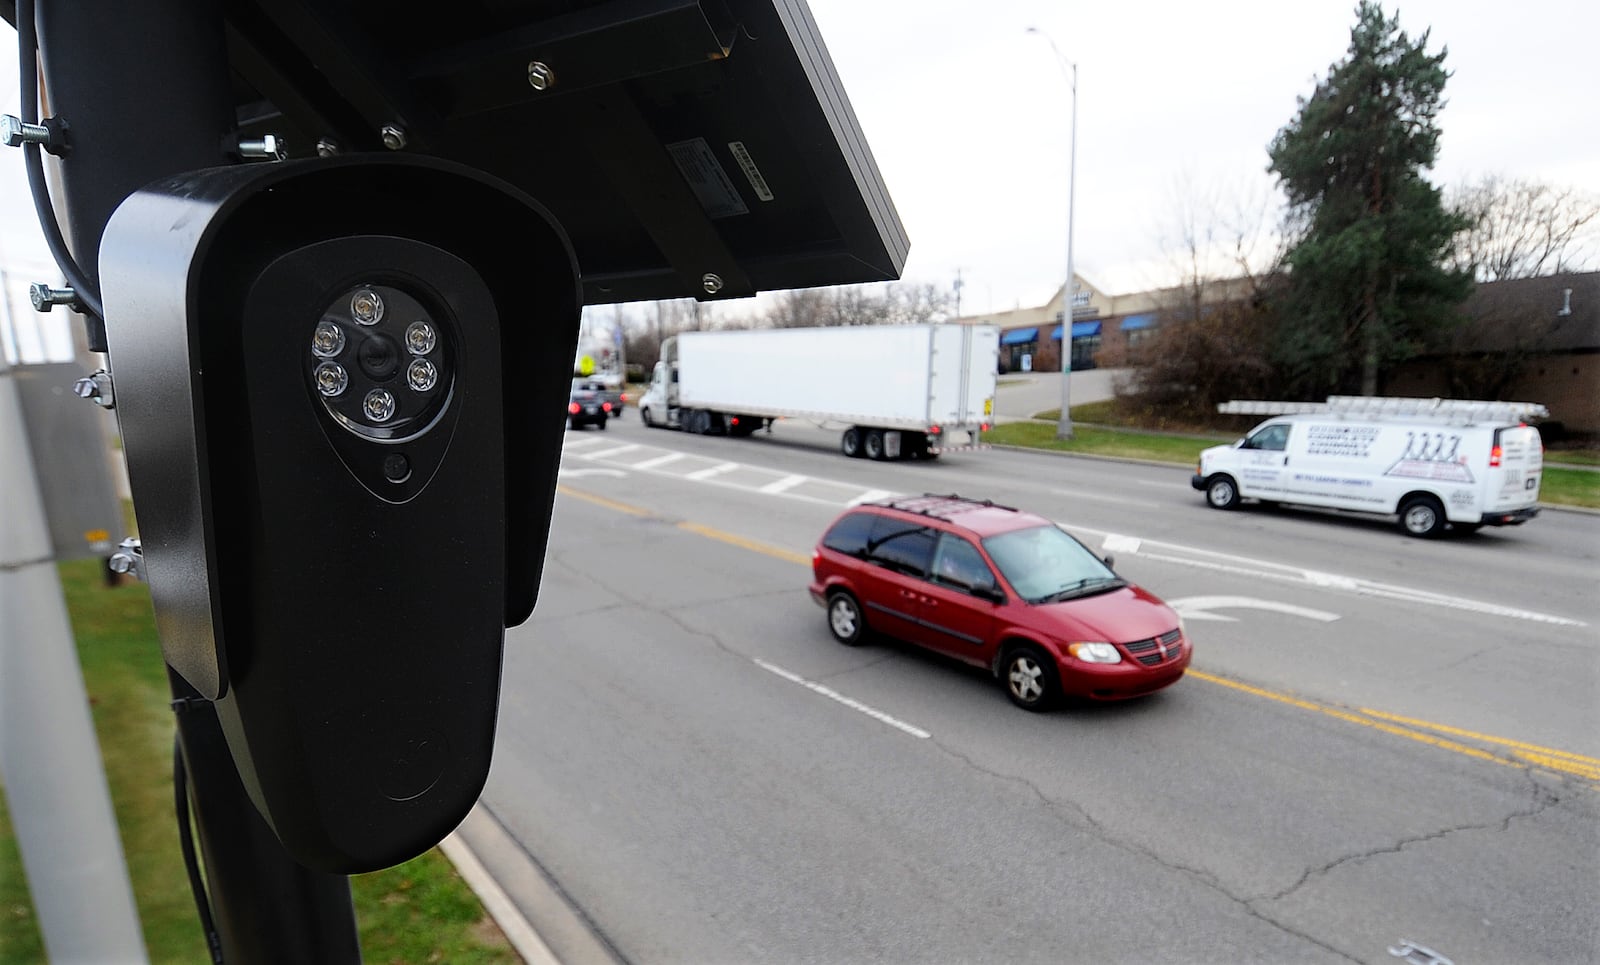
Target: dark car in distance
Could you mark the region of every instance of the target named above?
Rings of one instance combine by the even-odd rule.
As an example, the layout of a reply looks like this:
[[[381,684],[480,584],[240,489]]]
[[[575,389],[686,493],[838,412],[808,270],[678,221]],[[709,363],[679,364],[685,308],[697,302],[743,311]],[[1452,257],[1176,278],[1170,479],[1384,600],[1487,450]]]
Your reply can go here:
[[[574,379],[572,383],[569,399],[567,429],[579,429],[590,424],[604,430],[611,413],[611,403],[605,399],[602,393],[588,386],[581,380]]]
[[[1179,614],[1152,593],[1116,575],[1109,559],[1100,557],[1052,521],[1033,513],[956,495],[923,494],[864,503],[846,510],[829,526],[813,551],[810,596],[826,610],[829,630],[840,643],[859,646],[874,631],[988,669],[1004,686],[1013,704],[1031,711],[1044,710],[1066,697],[1108,702],[1151,694],[1180,680],[1189,665],[1193,649]]]
[[[582,387],[596,392],[602,401],[609,404],[608,418],[620,418],[626,409],[627,394],[620,376],[607,374],[576,378],[573,382],[574,388]]]

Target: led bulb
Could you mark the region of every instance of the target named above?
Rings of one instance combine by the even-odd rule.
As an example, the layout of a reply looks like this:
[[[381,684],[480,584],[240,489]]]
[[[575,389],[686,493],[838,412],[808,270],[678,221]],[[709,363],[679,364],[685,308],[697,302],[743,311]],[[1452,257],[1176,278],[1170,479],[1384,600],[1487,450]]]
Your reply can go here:
[[[392,394],[383,388],[372,389],[366,396],[363,405],[365,414],[372,422],[381,423],[388,421],[393,415],[395,410],[395,400]]]
[[[357,291],[351,300],[350,306],[352,315],[356,322],[362,325],[375,325],[383,318],[384,310],[384,304],[382,298],[372,289],[364,288]]]
[[[325,320],[316,327],[312,342],[312,351],[315,356],[321,358],[331,358],[339,354],[347,342],[342,328],[334,322]]]
[[[437,341],[435,332],[432,326],[424,321],[415,321],[407,329],[405,335],[407,348],[414,355],[422,356],[432,351]]]
[[[315,374],[315,379],[318,389],[324,397],[334,397],[343,393],[348,385],[348,376],[344,368],[336,362],[323,362],[316,367]]]
[[[425,392],[433,388],[437,382],[437,371],[434,365],[426,359],[417,358],[411,362],[407,370],[407,380],[410,387],[416,392]]]

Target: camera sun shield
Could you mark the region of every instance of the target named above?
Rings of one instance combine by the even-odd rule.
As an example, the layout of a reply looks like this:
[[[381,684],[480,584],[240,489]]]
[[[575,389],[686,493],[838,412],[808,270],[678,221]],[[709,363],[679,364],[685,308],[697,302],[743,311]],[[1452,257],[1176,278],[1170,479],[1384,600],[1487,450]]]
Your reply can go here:
[[[127,199],[108,225],[100,257],[113,377],[159,632],[167,662],[216,706],[235,764],[254,803],[293,856],[308,867],[342,874],[376,870],[418,855],[449,833],[475,802],[487,775],[494,737],[504,628],[527,619],[537,591],[562,436],[568,361],[575,350],[579,308],[577,270],[564,233],[544,209],[521,192],[456,164],[416,158],[347,158],[195,172],[150,186]]]

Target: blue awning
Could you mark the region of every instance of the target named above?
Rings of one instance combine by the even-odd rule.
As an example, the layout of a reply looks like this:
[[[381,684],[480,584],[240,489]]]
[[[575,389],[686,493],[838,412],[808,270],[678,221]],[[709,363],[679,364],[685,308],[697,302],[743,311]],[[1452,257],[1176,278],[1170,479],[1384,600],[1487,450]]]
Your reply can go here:
[[[1157,317],[1155,313],[1147,313],[1125,317],[1121,322],[1120,328],[1123,332],[1156,326]]]
[[[1036,341],[1038,331],[1037,327],[1011,330],[1003,333],[1000,340],[1001,345],[1010,345],[1021,344]]]
[[[1101,322],[1097,321],[1073,322],[1073,338],[1079,338],[1097,335],[1101,333]],[[1053,330],[1050,337],[1052,341],[1060,341],[1062,333],[1062,326],[1058,325]]]

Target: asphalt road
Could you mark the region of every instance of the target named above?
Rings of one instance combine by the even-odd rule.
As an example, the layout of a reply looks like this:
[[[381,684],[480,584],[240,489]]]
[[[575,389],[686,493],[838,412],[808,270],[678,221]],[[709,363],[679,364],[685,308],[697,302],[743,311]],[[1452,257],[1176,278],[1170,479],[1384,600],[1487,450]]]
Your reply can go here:
[[[498,748],[483,806],[556,887],[567,915],[525,907],[542,932],[581,925],[599,956],[627,962],[1388,962],[1406,938],[1461,963],[1571,963],[1600,961],[1600,516],[1552,511],[1525,526],[1439,542],[1408,539],[1387,522],[1293,511],[1221,513],[1207,508],[1179,469],[997,450],[951,455],[933,463],[872,463],[839,457],[833,433],[789,423],[746,441],[686,436],[620,419],[606,431],[570,432],[540,598],[532,620],[508,633]],[[856,650],[834,644],[806,591],[810,550],[821,530],[849,502],[886,492],[957,491],[1039,510],[1116,557],[1117,570],[1183,609],[1197,649],[1192,674],[1171,689],[1136,702],[1031,715],[1014,708],[988,677],[886,642]]]

